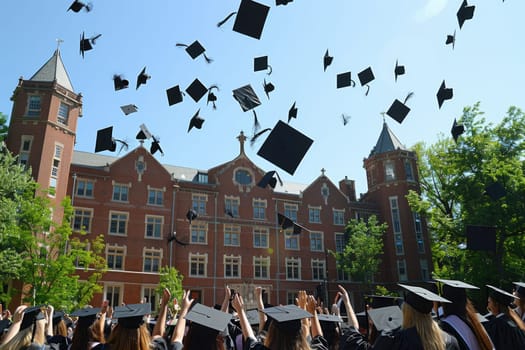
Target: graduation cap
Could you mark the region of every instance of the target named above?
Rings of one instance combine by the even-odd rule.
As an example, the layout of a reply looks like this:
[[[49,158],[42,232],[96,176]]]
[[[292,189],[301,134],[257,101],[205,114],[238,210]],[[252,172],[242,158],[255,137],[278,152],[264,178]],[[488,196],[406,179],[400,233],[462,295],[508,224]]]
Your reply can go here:
[[[523,282],[514,282],[512,283],[516,285],[516,290],[515,288],[516,294],[520,299],[525,298],[525,283]]]
[[[296,103],[295,101],[289,110],[288,117],[288,122],[289,124],[292,118],[297,118],[298,107],[297,109],[296,104]]]
[[[140,327],[144,322],[144,316],[151,313],[151,303],[139,303],[137,304],[127,304],[123,306],[115,307],[114,313],[113,317],[118,319],[118,324],[123,327],[127,329],[136,329]]]
[[[195,324],[206,328],[211,331],[216,332],[223,332],[227,328],[228,324],[232,318],[232,316],[230,313],[224,312],[208,306],[198,303],[196,303],[187,314],[184,318],[192,322],[191,327]]]
[[[296,223],[285,215],[278,213],[278,224],[279,226],[282,230],[286,230],[290,228],[293,228],[292,235],[296,235],[301,233],[304,228],[305,231],[309,231],[306,228]]]
[[[343,125],[347,125],[347,124],[349,121],[351,117],[352,116],[346,115],[343,113],[341,115],[341,120],[342,118]]]
[[[234,99],[238,102],[243,112],[249,111],[258,106],[262,104],[261,103],[258,97],[250,84],[244,86],[237,89],[233,90],[233,95]],[[259,123],[256,114],[254,110],[254,133],[260,128]]]
[[[399,308],[399,303],[403,299],[399,297],[390,296],[372,295],[365,295],[364,299],[367,304],[372,308],[380,308],[390,306],[398,306]]]
[[[189,124],[188,131],[188,132],[194,127],[198,129],[201,129],[203,124],[205,120],[199,116],[200,108],[191,119]]]
[[[163,151],[160,145],[160,140],[159,138],[152,135],[152,140],[153,140],[150,147],[150,152],[152,155],[159,151],[163,157],[164,154]]]
[[[444,79],[442,83],[443,84],[441,84],[436,96],[438,101],[439,109],[442,105],[445,100],[449,100],[452,99],[453,95],[453,89],[451,88],[446,88],[445,81]]]
[[[136,105],[132,104],[127,104],[129,105],[124,105],[120,107],[123,112],[126,115],[130,115],[128,114],[134,113],[138,111],[138,107]]]
[[[489,296],[496,301],[501,304],[507,306],[511,306],[518,297],[501,289],[498,288],[491,285],[486,285],[489,289]]]
[[[496,181],[486,186],[484,194],[489,196],[492,200],[497,200],[505,196],[506,195],[506,191],[502,184],[500,182]]]
[[[398,64],[398,60],[396,60],[396,63],[394,71],[395,79],[396,83],[397,81],[398,76],[406,74],[405,73],[405,67],[404,65],[400,65]]]
[[[183,101],[183,97],[179,85],[177,85],[173,87],[166,90],[168,101],[169,106],[179,103]]]
[[[375,78],[372,70],[370,66],[364,70],[358,73],[358,76],[361,86],[367,86],[367,90],[365,94],[366,95],[368,95],[370,87],[368,84],[374,80]]]
[[[336,323],[343,322],[342,318],[340,316],[336,315],[320,313],[316,316],[318,316],[318,319],[321,323],[326,322],[331,322]]]
[[[151,76],[147,74],[146,73],[146,67],[144,67],[137,77],[136,88],[137,90],[142,84],[146,84],[147,80],[151,78]]]
[[[198,216],[197,212],[193,209],[190,209],[186,214],[186,218],[188,219],[190,226],[192,222],[192,221],[196,219]]]
[[[469,289],[474,290],[479,288],[475,286],[462,281],[457,280],[443,279],[435,278],[436,282],[438,285],[439,294],[444,297],[453,302],[460,302],[464,303],[467,299],[466,290]]]
[[[275,188],[278,180],[281,186],[283,185],[282,181],[279,175],[276,171],[268,171],[257,184],[258,187],[265,188],[269,185],[273,188]]]
[[[328,49],[327,49],[324,55],[323,59],[323,63],[324,71],[326,71],[327,67],[330,66],[333,60],[333,56],[330,56],[329,53]]]
[[[33,325],[36,321],[41,320],[45,318],[44,311],[45,306],[41,305],[42,306],[37,306],[26,308],[24,311],[22,321],[20,326],[20,330],[23,330]]]
[[[118,75],[116,73],[113,77],[114,85],[114,90],[117,91],[128,88],[129,82],[129,81],[123,78],[122,75]]]
[[[249,309],[251,310],[246,310],[246,316],[250,325],[253,326],[259,325],[260,321],[259,316],[259,310],[257,309]]]
[[[80,12],[84,7],[86,11],[87,12],[91,11],[92,7],[92,4],[90,3],[84,4],[86,3],[80,2],[82,1],[75,0],[70,6],[67,11],[71,10],[76,13]]]
[[[84,55],[85,51],[88,51],[93,49],[93,45],[97,44],[96,43],[96,40],[102,35],[100,34],[99,34],[89,38],[86,38],[84,33],[83,31],[80,41],[80,53],[84,59]]]
[[[337,75],[336,79],[337,81],[337,88],[341,88],[348,87],[348,86],[355,87],[355,82],[351,77],[351,72],[345,72]]]
[[[402,102],[397,99],[394,100],[394,101],[386,113],[388,115],[401,124],[406,117],[410,111],[410,107],[406,106],[406,102],[414,95],[411,91],[406,97],[403,102]]]
[[[220,90],[219,89],[217,85],[213,85],[208,88],[207,104],[207,106],[209,102],[212,102],[213,109],[216,109],[216,105],[217,97],[213,92],[213,88],[214,89]]]
[[[254,60],[254,72],[270,69],[269,70],[267,74],[270,75],[272,72],[272,68],[268,63],[268,56],[261,56],[259,57],[255,57]]]
[[[256,39],[260,39],[262,32],[270,7],[251,0],[242,0],[237,12],[230,13],[224,20],[220,21],[217,25],[219,27],[229,20],[232,16],[236,14],[235,24],[234,22],[233,30],[237,32],[251,37]]]
[[[199,79],[195,79],[187,88],[185,91],[190,95],[195,102],[199,102],[200,99],[208,92],[208,88],[201,83]]]
[[[167,239],[168,244],[169,243],[173,241],[174,241],[182,246],[186,246],[190,244],[189,243],[181,241],[177,238],[176,233],[177,232],[173,232]]]
[[[121,149],[125,147],[126,148],[128,147],[127,143],[121,140],[116,139],[112,137],[112,133],[113,127],[111,126],[106,128],[98,130],[97,133],[95,153],[107,150],[113,152],[116,150],[116,143],[117,141],[122,144]]]
[[[177,43],[176,46],[181,47],[185,47],[186,52],[187,52],[192,59],[195,59],[201,55],[205,58],[206,62],[210,64],[214,60],[206,56],[205,52],[205,48],[202,46],[198,40],[196,40],[191,44],[189,45],[181,43]]]
[[[472,19],[474,14],[475,6],[468,6],[468,4],[466,0],[464,0],[461,5],[457,12],[457,17],[460,29],[461,29],[465,21],[468,20]]]
[[[496,251],[496,227],[492,226],[472,225],[467,225],[466,230],[467,245],[467,249],[475,251]]]
[[[403,320],[403,314],[401,310],[398,306],[386,306],[384,307],[372,309],[368,311],[368,316],[372,321],[372,322],[379,331],[387,331],[394,330],[402,326]]]
[[[258,155],[289,173],[291,175],[293,175],[299,164],[306,154],[313,142],[313,140],[287,124],[279,120],[257,153]]]
[[[53,318],[52,320],[54,326],[64,319],[65,313],[62,311],[57,311],[53,312]]]
[[[3,335],[5,330],[6,330],[11,326],[12,322],[8,318],[0,320],[0,335]]]
[[[268,82],[267,84],[266,80],[264,80],[263,85],[263,87],[268,99],[269,99],[269,93],[273,91],[274,91],[275,87],[271,82]]]
[[[464,125],[462,124],[458,124],[455,117],[451,131],[451,133],[454,140],[457,144],[457,140],[461,134],[462,135],[464,132]]]
[[[270,318],[275,322],[277,327],[282,331],[289,333],[293,333],[298,332],[301,328],[301,319],[308,318],[312,317],[312,314],[301,308],[292,304],[288,304],[290,305],[277,306],[266,308],[262,311]]]
[[[101,310],[101,308],[98,308],[87,307],[80,309],[74,311],[69,315],[73,317],[78,317],[78,320],[77,325],[83,328],[87,328],[88,327],[97,319],[97,315]]]
[[[291,2],[293,2],[293,0],[276,0],[276,6],[282,5],[286,5]]]
[[[152,135],[149,131],[145,125],[146,124],[142,124],[139,126],[140,130],[137,134],[136,137],[137,140],[142,140],[149,139],[153,136]]]
[[[446,45],[452,44],[452,47],[454,50],[456,38],[456,31],[455,29],[453,35],[447,35],[446,41]]]
[[[411,306],[416,310],[422,313],[427,314],[431,312],[433,306],[433,302],[451,303],[450,301],[426,289],[420,287],[401,284],[397,284],[407,291],[404,298],[405,302]]]

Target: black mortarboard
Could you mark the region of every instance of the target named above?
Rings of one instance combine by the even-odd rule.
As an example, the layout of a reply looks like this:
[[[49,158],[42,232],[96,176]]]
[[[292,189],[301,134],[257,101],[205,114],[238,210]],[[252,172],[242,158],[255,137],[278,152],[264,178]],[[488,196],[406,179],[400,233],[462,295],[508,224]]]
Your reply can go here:
[[[91,11],[92,7],[92,4],[90,3],[86,4],[80,1],[76,0],[70,5],[70,6],[67,11],[72,10],[72,11],[77,13],[84,8],[85,8],[87,12]]]
[[[264,80],[263,85],[263,87],[268,99],[269,99],[269,93],[273,91],[275,88],[275,86],[270,82],[267,83],[266,80]]]
[[[198,40],[195,40],[192,44],[188,45],[187,44],[177,43],[176,46],[182,47],[186,47],[185,48],[186,51],[193,60],[202,54],[205,59],[207,63],[211,63],[213,60],[206,56],[205,52],[205,48],[202,46]]]
[[[493,299],[497,301],[499,303],[506,306],[511,306],[515,300],[516,299],[518,299],[518,297],[501,289],[498,288],[491,285],[486,285],[489,289],[489,296]]]
[[[347,115],[346,116],[343,112],[343,114],[341,114],[341,118],[343,122],[343,125],[347,125],[348,121],[350,120],[351,116]]]
[[[118,324],[123,327],[129,329],[136,329],[140,327],[144,322],[144,316],[151,313],[151,303],[139,303],[137,304],[127,304],[123,306],[115,307],[114,313],[113,317],[118,319]]]
[[[6,330],[11,326],[12,322],[8,319],[7,318],[5,319],[0,320],[0,336],[1,338],[4,333],[4,330]]]
[[[20,331],[21,330],[25,329],[33,325],[37,320],[41,320],[45,318],[43,309],[44,305],[40,306],[29,307],[24,310],[23,317],[20,327]]]
[[[333,60],[333,56],[330,56],[329,53],[328,49],[327,49],[323,58],[323,63],[324,71],[326,71],[327,67],[330,66]]]
[[[278,223],[279,227],[283,230],[286,230],[290,228],[293,228],[292,235],[296,235],[301,233],[304,228],[305,231],[309,231],[306,228],[298,224],[286,216],[282,214],[278,213]]]
[[[383,307],[372,309],[368,311],[368,315],[377,329],[381,331],[395,330],[401,326],[403,322],[403,315],[401,309],[397,306],[387,306]]]
[[[116,143],[112,136],[112,132],[113,128],[112,126],[106,128],[98,130],[97,133],[95,152],[95,153],[107,150],[113,152],[116,150]]]
[[[404,65],[400,65],[398,64],[398,60],[396,60],[396,63],[394,71],[395,79],[396,83],[397,81],[398,76],[406,74],[405,73],[405,67]]]
[[[443,80],[442,84],[441,84],[436,96],[438,101],[439,109],[442,105],[445,100],[447,100],[452,99],[453,95],[453,89],[451,88],[446,88],[445,81]]]
[[[320,313],[317,315],[319,320],[321,323],[326,322],[335,322],[333,323],[343,322],[342,318],[340,316],[336,315]]]
[[[463,124],[458,124],[455,117],[451,131],[451,133],[454,140],[457,144],[457,140],[460,135],[464,133],[464,128]]]
[[[179,84],[175,86],[166,90],[168,101],[169,106],[182,102],[183,100],[182,92],[180,90]]]
[[[512,283],[516,285],[516,290],[515,288],[516,294],[520,299],[525,298],[525,283],[521,282],[514,282]]]
[[[120,107],[123,112],[126,115],[130,115],[128,114],[134,113],[138,111],[138,107],[136,105],[132,104],[127,104],[129,105],[124,105]]]
[[[257,309],[251,309],[246,311],[246,316],[250,325],[253,326],[259,325],[260,321],[259,316],[259,310]]]
[[[431,312],[433,306],[433,302],[451,303],[450,301],[426,289],[420,287],[414,286],[410,286],[402,284],[397,284],[402,287],[408,291],[405,295],[404,301],[411,306],[416,310],[422,313],[426,314]]]
[[[114,90],[116,91],[128,88],[129,82],[129,81],[125,79],[120,75],[115,74],[113,77],[114,85]]]
[[[461,29],[465,21],[468,20],[472,19],[474,14],[475,6],[468,6],[468,4],[466,0],[464,0],[459,8],[457,13],[457,17],[460,29]]]
[[[437,278],[435,280],[447,286],[452,288],[469,289],[479,289],[479,287],[475,286],[459,280],[454,280]]]
[[[246,85],[242,87],[234,90],[233,91],[233,96],[238,103],[239,103],[241,107],[244,112],[248,111],[260,105],[261,103],[255,92],[251,86],[252,85]]]
[[[410,111],[410,108],[403,103],[397,99],[396,98],[386,113],[388,115],[401,124]]]
[[[483,193],[487,195],[493,200],[497,200],[505,196],[506,195],[506,191],[504,187],[500,182],[496,181],[485,187],[485,193]]]
[[[217,332],[223,332],[232,318],[232,314],[224,312],[211,307],[196,303],[187,314],[185,317],[185,319],[204,327],[210,330]]]
[[[275,165],[286,171],[292,176],[306,154],[313,142],[313,140],[287,124],[279,120],[257,153],[260,156]]]
[[[467,225],[466,230],[467,245],[467,249],[477,251],[496,251],[496,227],[491,226],[471,225]]]
[[[235,24],[234,22],[233,30],[237,32],[251,37],[256,39],[260,39],[262,32],[270,7],[251,0],[242,0],[237,12],[232,12],[223,20],[216,25],[220,26],[223,24],[236,14]]]
[[[392,306],[394,305],[399,306],[399,303],[402,299],[399,297],[390,296],[370,295],[365,295],[365,300],[368,305],[373,308],[380,308],[388,306]]]
[[[97,319],[97,315],[101,310],[101,308],[98,308],[86,307],[75,311],[70,314],[70,316],[79,318],[78,321],[77,325],[81,327],[86,328],[90,326]]]
[[[341,88],[350,86],[353,87],[355,86],[355,82],[351,77],[351,72],[345,72],[337,75],[337,88]]]
[[[193,209],[190,209],[186,214],[186,218],[187,218],[191,226],[192,221],[196,219],[198,216],[197,212]]]
[[[197,102],[208,92],[208,88],[202,84],[199,80],[200,79],[195,79],[187,88],[185,91],[190,95],[195,102]]]
[[[83,31],[80,41],[80,53],[84,59],[84,55],[85,51],[88,51],[93,49],[93,45],[97,44],[96,43],[96,40],[102,35],[100,34],[99,34],[89,38],[85,38],[85,35]]]
[[[152,138],[153,140],[150,147],[150,152],[152,155],[156,153],[158,151],[162,154],[160,155],[164,155],[163,151],[160,145],[160,140],[159,138],[152,135]]]
[[[147,74],[146,73],[146,67],[144,67],[137,77],[136,88],[137,90],[142,84],[146,84],[147,80],[151,78],[152,77]]]
[[[52,321],[54,325],[58,324],[60,321],[64,319],[64,316],[66,314],[62,311],[56,311],[54,312],[53,313],[53,317]]]
[[[145,125],[146,124],[142,124],[139,126],[140,130],[137,134],[136,137],[137,140],[142,140],[149,139],[153,136],[152,135],[149,131]]]
[[[291,2],[293,2],[293,0],[276,0],[276,6],[282,5],[286,5]]]
[[[188,132],[194,127],[198,129],[201,129],[203,124],[205,120],[199,116],[200,108],[191,119],[189,124],[188,131]]]
[[[220,90],[219,89],[217,85],[213,85],[208,88],[207,104],[207,106],[209,102],[212,102],[213,109],[216,109],[216,105],[217,97],[213,92],[213,88],[214,89]]]
[[[268,63],[268,56],[261,56],[259,57],[255,57],[254,60],[254,72],[260,71],[264,70],[269,69],[269,72],[266,74],[270,75],[272,73],[272,69],[270,65]]]
[[[288,122],[289,124],[292,118],[297,118],[298,107],[297,109],[296,104],[296,103],[295,101],[289,110],[288,117]]]
[[[453,302],[458,302],[465,303],[467,299],[466,289],[480,289],[475,286],[462,281],[456,280],[442,279],[436,278],[436,282],[438,286],[439,294],[444,297]]]
[[[368,84],[374,80],[375,78],[372,70],[371,67],[369,67],[364,70],[358,73],[358,76],[361,86],[363,86],[367,85],[367,90],[365,94],[366,95],[368,95],[369,89],[369,88]]]
[[[277,306],[266,308],[262,311],[271,319],[276,322],[276,325],[281,331],[293,333],[299,331],[301,328],[301,320],[305,318],[309,318],[313,315],[301,308],[292,304],[288,304],[290,305]]]
[[[456,32],[455,29],[453,35],[447,35],[446,41],[446,45],[452,44],[452,47],[454,50],[456,37]]]
[[[275,188],[278,180],[281,186],[283,185],[282,181],[279,175],[276,171],[268,171],[257,184],[258,187],[265,188],[269,185],[273,188]]]

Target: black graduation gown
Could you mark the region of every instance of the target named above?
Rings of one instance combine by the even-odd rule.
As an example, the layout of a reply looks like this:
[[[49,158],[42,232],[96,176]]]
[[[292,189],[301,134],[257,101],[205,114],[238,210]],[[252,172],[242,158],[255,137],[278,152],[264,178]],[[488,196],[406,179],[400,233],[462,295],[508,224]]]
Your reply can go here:
[[[496,349],[525,349],[525,333],[506,315],[501,315],[501,316],[493,318],[484,324],[485,327]]]

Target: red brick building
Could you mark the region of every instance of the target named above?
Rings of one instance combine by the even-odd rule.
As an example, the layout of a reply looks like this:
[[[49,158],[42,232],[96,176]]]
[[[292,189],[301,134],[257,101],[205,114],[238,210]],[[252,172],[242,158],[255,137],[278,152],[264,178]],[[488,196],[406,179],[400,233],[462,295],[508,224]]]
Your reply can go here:
[[[75,210],[73,225],[75,231],[83,229],[91,235],[105,234],[106,256],[109,269],[103,278],[104,292],[96,297],[95,304],[106,298],[114,304],[138,302],[142,297],[157,303],[154,291],[159,280],[158,272],[161,266],[175,266],[184,276],[183,287],[192,290],[196,298],[209,305],[221,302],[225,284],[242,293],[249,307],[253,305],[253,288],[261,284],[266,289],[268,301],[273,304],[293,302],[297,290],[303,289],[329,295],[332,300],[337,290],[337,284],[343,284],[358,298],[364,291],[359,281],[352,281],[327,251],[340,251],[345,245],[345,225],[350,218],[365,218],[373,214],[388,224],[380,273],[375,282],[394,290],[398,281],[418,283],[429,279],[432,264],[427,228],[424,221],[410,210],[405,196],[410,189],[419,190],[416,155],[402,145],[385,123],[376,144],[364,162],[368,183],[368,192],[356,199],[354,181],[346,178],[336,183],[327,177],[324,170],[309,184],[286,183],[264,189],[255,185],[266,172],[246,156],[244,149],[245,138],[242,131],[238,137],[239,154],[230,161],[205,170],[161,164],[142,144],[121,157],[74,151],[77,118],[81,115],[81,95],[74,92],[57,50],[49,61],[29,80],[21,79],[16,89],[7,145],[12,152],[20,155],[20,160],[31,165],[34,177],[45,187],[55,186],[57,201],[67,194],[71,197]],[[308,229],[296,236],[281,230],[277,224],[277,213],[283,213]],[[190,223],[186,216],[189,209],[194,209],[198,216]],[[169,239],[175,232],[176,240]]]

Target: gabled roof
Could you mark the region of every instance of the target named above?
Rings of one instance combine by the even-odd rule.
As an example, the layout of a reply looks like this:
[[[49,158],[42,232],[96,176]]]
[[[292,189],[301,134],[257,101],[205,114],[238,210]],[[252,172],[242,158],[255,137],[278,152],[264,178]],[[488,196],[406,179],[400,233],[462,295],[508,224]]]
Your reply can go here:
[[[68,74],[65,68],[60,55],[60,50],[56,49],[52,57],[29,79],[33,81],[52,82],[56,80],[57,84],[73,92],[75,92],[69,78]]]
[[[396,150],[408,150],[399,140],[393,133],[389,128],[386,122],[384,122],[382,130],[378,140],[374,148],[370,151],[370,156],[374,155],[388,152]]]

